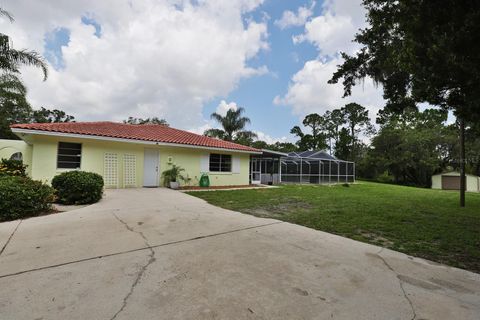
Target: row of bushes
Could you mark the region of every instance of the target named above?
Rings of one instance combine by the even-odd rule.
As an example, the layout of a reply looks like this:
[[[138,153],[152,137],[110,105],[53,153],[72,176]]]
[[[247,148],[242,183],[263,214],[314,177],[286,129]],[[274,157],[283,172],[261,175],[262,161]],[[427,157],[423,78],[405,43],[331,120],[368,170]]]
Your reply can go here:
[[[54,177],[50,186],[40,181],[33,180],[25,175],[25,171],[26,167],[19,161],[2,159],[0,162],[0,221],[5,221],[35,216],[52,210],[52,203],[55,202],[63,204],[88,204],[97,202],[102,198],[104,182],[102,176],[95,173],[80,171],[70,171],[62,173]]]

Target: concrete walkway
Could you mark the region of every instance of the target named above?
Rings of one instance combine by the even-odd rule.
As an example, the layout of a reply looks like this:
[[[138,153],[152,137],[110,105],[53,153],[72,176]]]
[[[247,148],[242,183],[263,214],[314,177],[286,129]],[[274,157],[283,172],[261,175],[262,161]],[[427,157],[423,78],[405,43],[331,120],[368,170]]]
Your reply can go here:
[[[165,189],[109,190],[105,199],[94,205],[65,213],[0,224],[0,319],[297,319],[480,319],[480,275],[414,258],[399,253],[299,226],[268,219],[262,219],[214,207],[201,200],[182,193]]]

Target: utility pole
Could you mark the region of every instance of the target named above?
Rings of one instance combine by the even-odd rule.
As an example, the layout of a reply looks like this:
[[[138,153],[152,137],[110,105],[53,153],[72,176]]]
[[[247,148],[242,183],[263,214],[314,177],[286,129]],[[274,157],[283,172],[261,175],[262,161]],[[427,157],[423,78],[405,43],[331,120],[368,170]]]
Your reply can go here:
[[[465,193],[466,185],[465,164],[465,125],[463,117],[459,118],[460,130],[460,205],[461,207],[465,207]]]

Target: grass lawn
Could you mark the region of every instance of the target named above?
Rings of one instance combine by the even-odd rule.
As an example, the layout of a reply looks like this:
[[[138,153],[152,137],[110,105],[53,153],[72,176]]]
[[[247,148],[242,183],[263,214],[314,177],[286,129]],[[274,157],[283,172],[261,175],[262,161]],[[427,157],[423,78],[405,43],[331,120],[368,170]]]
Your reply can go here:
[[[261,217],[269,217],[305,226],[393,249],[407,254],[466,269],[480,273],[480,194],[466,193],[467,208],[459,208],[459,192],[425,189],[366,182],[348,186],[286,185],[279,188],[247,190],[224,191],[190,192],[189,194],[204,199],[214,205]]]

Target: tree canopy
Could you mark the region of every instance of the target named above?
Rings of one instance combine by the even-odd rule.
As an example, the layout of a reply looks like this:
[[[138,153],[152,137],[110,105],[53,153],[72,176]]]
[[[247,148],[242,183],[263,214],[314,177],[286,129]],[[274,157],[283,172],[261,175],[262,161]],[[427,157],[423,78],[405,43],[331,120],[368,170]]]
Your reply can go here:
[[[342,80],[345,96],[350,95],[353,86],[367,77],[382,85],[385,98],[387,102],[386,108],[396,112],[401,112],[408,108],[416,108],[418,103],[426,103],[448,110],[452,110],[459,120],[460,134],[461,188],[460,204],[464,206],[465,192],[465,148],[464,143],[465,121],[478,121],[480,117],[480,26],[480,2],[464,0],[445,0],[440,3],[433,1],[391,0],[364,0],[363,4],[367,10],[367,21],[369,25],[355,36],[354,40],[363,47],[353,56],[342,53],[344,60],[329,82],[334,83]]]

